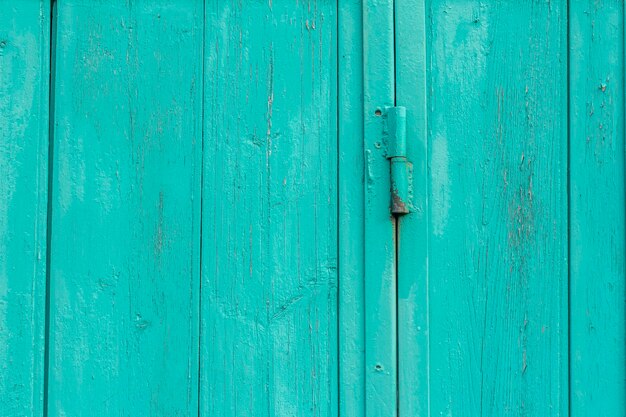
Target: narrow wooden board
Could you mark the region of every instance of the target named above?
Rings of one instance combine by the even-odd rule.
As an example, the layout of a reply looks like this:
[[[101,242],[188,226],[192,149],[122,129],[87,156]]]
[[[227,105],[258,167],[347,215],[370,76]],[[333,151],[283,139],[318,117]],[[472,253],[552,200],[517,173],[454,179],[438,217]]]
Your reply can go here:
[[[571,416],[626,416],[626,269],[624,169],[624,2],[616,0],[571,2],[569,11],[570,73],[569,93],[570,104],[570,312]]]
[[[337,166],[337,13],[335,1],[300,2],[277,0],[268,2],[206,1],[204,164],[202,238],[201,363],[201,416],[332,416],[337,414]]]
[[[398,395],[400,416],[429,416],[429,354],[428,241],[428,148],[427,121],[428,116],[427,65],[427,20],[426,0],[395,0],[395,14],[396,104],[407,108],[407,156],[413,167],[411,214],[398,218],[398,296]]]
[[[427,13],[429,192],[428,275],[430,362],[430,415],[479,416],[568,416],[568,386],[567,139],[567,3],[563,0],[546,2],[476,1],[455,2],[432,0]]]
[[[58,0],[56,15],[54,113],[54,141],[51,206],[49,416],[140,415],[197,415],[198,402],[198,332],[202,110],[202,4],[192,0],[123,1]]]
[[[10,416],[41,416],[43,411],[45,327],[47,190],[48,155],[49,57],[50,21],[49,1],[20,1],[0,0],[0,414]]]
[[[365,0],[363,4],[363,67],[364,173],[364,240],[365,350],[365,396],[367,417],[391,417],[397,415],[397,368],[396,275],[396,221],[390,213],[390,165],[387,159],[384,131],[384,121],[387,109],[395,105],[394,34],[394,9],[392,0]]]
[[[338,41],[339,45],[338,90],[339,146],[338,150],[339,204],[338,244],[339,298],[338,314],[339,318],[339,415],[343,417],[365,417],[365,319],[364,274],[365,263],[364,250],[364,229],[365,191],[363,184],[364,175],[363,92],[363,39],[362,0],[340,0],[338,13],[339,27]]]

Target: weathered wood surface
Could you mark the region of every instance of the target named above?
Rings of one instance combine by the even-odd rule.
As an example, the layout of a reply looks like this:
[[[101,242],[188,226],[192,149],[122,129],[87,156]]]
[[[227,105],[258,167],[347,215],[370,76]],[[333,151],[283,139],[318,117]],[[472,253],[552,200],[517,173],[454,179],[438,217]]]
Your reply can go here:
[[[430,414],[434,416],[568,416],[568,412],[567,205],[567,6],[565,1],[462,1],[433,0],[429,4],[427,27],[428,74],[429,194],[428,291],[430,355],[429,370]]]
[[[202,224],[201,376],[200,411],[202,416],[331,416],[337,414],[337,127],[337,33],[336,3],[332,1],[302,2],[275,0],[268,2],[219,1],[206,3],[203,217]]]
[[[620,0],[590,1],[571,2],[569,31],[570,51],[570,273],[570,346],[571,416],[626,416],[626,270],[624,170],[624,2]]]
[[[365,413],[365,303],[364,278],[365,259],[363,247],[364,243],[364,226],[365,190],[363,184],[364,173],[363,94],[363,9],[361,0],[339,1],[338,20],[339,33],[338,38],[339,63],[338,72],[338,182],[339,214],[338,235],[338,262],[339,281],[338,308],[339,326],[338,330],[339,380],[339,415],[347,417],[363,417]]]
[[[624,5],[622,1],[404,0],[331,1],[57,0],[52,23],[49,1],[0,2],[0,415],[19,416],[374,416],[626,416],[624,57]],[[414,170],[412,213],[397,220],[389,216],[389,170],[384,141],[385,107],[394,105],[407,107],[408,155]]]
[[[196,1],[116,1],[58,0],[56,7],[56,51],[54,79],[54,140],[51,209],[49,403],[48,416],[184,416],[197,415],[200,248],[200,198],[201,158],[203,6]]]
[[[395,0],[395,13],[396,105],[407,107],[407,156],[412,165],[413,176],[411,214],[398,218],[398,273],[397,277],[398,345],[398,404],[400,416],[429,416],[429,398],[428,379],[429,375],[428,316],[428,229],[428,156],[427,113],[428,96],[427,85],[427,52],[425,47],[427,32],[426,0]]]
[[[1,0],[0,5],[0,416],[36,416],[42,414],[43,406],[45,325],[47,188],[48,147],[49,48],[50,16],[48,2],[33,0],[16,2]]]
[[[394,47],[394,9],[392,0],[365,0],[363,4],[363,81],[364,161],[364,234],[363,246],[364,254],[365,362],[365,410],[368,417],[397,416],[397,351],[396,290],[396,222],[389,210],[390,202],[390,169],[384,141],[385,118],[387,109],[395,104]]]

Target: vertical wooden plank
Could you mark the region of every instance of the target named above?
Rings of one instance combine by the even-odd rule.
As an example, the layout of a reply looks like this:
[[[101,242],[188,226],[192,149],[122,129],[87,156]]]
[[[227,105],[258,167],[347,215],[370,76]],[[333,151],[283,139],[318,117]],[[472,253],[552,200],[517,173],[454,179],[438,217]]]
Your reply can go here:
[[[429,311],[431,415],[465,416],[568,416],[567,211],[567,9],[565,0],[523,2],[504,0],[490,2],[431,0],[428,19],[429,149]]]
[[[396,288],[396,265],[395,220],[390,213],[390,168],[383,139],[383,121],[387,107],[394,106],[394,15],[393,0],[368,0],[363,2],[363,62],[365,177],[364,183],[365,191],[364,241],[365,321],[366,413],[368,417],[397,415],[397,389]]]
[[[339,227],[338,231],[339,245],[339,305],[338,309],[339,323],[339,415],[343,417],[365,417],[365,340],[364,267],[365,263],[363,247],[364,243],[364,210],[365,206],[363,178],[364,173],[363,110],[363,49],[362,2],[358,0],[340,0],[338,15],[339,23],[338,38],[339,66],[338,70],[339,164],[338,168],[339,188]]]
[[[197,414],[200,190],[201,166],[202,4],[192,0],[124,1],[57,0],[56,55],[50,278],[51,291],[50,324],[49,416],[138,415],[193,415]]]
[[[201,416],[337,416],[337,74],[337,1],[307,1],[275,0],[267,2],[206,1],[204,165],[202,245],[201,358]]]
[[[399,415],[404,416],[430,416],[429,401],[428,288],[428,208],[427,141],[426,30],[426,0],[395,0],[396,104],[407,108],[407,156],[413,167],[411,213],[398,219],[398,365]]]
[[[624,130],[624,2],[615,0],[570,2],[570,189],[570,288],[571,416],[626,416],[626,356],[625,265]]]
[[[16,2],[1,0],[0,5],[0,394],[0,415],[33,416],[42,415],[44,375],[47,194],[49,75],[49,53],[50,15],[48,2],[35,0]]]

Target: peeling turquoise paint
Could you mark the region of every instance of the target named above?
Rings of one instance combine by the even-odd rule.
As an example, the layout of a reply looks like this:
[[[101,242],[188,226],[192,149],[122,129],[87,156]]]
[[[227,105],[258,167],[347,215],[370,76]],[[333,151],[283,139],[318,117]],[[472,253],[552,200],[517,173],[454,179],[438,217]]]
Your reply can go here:
[[[304,1],[86,0],[0,0],[0,416],[409,416],[626,416],[626,316],[624,8],[623,1],[331,0]]]
[[[43,412],[46,297],[46,252],[48,168],[48,106],[50,47],[50,12],[48,2],[40,1],[15,2],[4,0],[0,2],[0,403],[0,415],[13,416],[41,416]]]

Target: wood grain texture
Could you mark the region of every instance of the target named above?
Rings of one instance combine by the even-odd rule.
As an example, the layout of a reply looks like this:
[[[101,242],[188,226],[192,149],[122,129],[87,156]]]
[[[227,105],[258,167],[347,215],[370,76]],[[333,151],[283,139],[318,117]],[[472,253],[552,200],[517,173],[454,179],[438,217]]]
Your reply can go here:
[[[626,303],[624,163],[624,2],[613,0],[581,1],[571,3],[569,28],[570,50],[570,227],[570,288],[571,416],[626,416]]]
[[[365,387],[366,415],[370,417],[397,416],[397,376],[396,263],[395,219],[390,213],[390,165],[386,157],[385,128],[386,109],[395,105],[394,46],[394,9],[392,0],[368,0],[363,2],[363,96],[365,172],[364,184],[365,194],[364,232],[365,338]]]
[[[48,0],[0,1],[0,415],[17,416],[387,416],[626,416],[626,223],[624,2],[616,0],[555,1],[473,0],[252,0],[57,0],[52,22]],[[407,154],[413,166],[411,213],[398,219],[390,216],[389,162],[386,158],[385,111],[393,105],[407,107]]]
[[[396,105],[407,107],[407,156],[413,167],[411,214],[398,218],[398,292],[397,296],[398,324],[398,404],[400,416],[430,416],[429,399],[429,336],[428,259],[428,176],[427,95],[426,28],[426,0],[395,0],[395,13]]]
[[[49,416],[188,416],[197,414],[198,332],[200,222],[202,37],[203,7],[196,1],[115,1],[57,0],[53,175],[51,216]]]
[[[431,416],[568,416],[567,229],[567,10],[565,1],[462,1],[432,0],[428,14],[429,157],[430,183],[429,208],[429,286],[430,388]]]
[[[46,263],[47,185],[48,152],[49,56],[50,13],[48,2],[33,0],[16,2],[1,0],[0,5],[0,416],[41,416],[43,406]]]
[[[337,75],[336,2],[275,0],[268,2],[206,1],[204,165],[202,238],[201,365],[201,416],[328,416],[337,415],[337,173]]]
[[[338,306],[339,328],[339,415],[343,417],[365,417],[365,323],[364,274],[365,261],[363,248],[364,242],[364,211],[365,207],[364,192],[363,91],[363,43],[362,0],[343,0],[338,2],[338,20],[339,26],[338,45],[339,57],[338,80],[338,115],[339,121],[338,132],[339,136],[338,163],[339,192],[338,259],[339,283]]]

